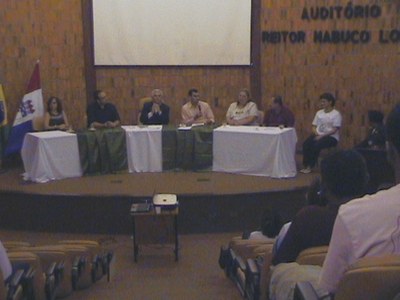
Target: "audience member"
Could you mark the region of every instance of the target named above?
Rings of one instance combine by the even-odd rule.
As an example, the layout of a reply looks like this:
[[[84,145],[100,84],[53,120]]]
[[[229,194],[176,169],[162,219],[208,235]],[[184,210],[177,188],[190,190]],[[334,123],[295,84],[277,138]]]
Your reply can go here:
[[[307,203],[307,205],[314,205],[324,207],[327,205],[327,201],[326,197],[321,191],[321,182],[319,177],[315,178],[317,179],[314,179],[308,188],[305,196]],[[273,257],[277,252],[281,245],[292,222],[287,222],[289,223],[284,224],[278,234],[275,241],[273,251]]]
[[[362,257],[377,256],[388,254],[400,254],[400,200],[399,196],[400,192],[400,104],[398,104],[388,117],[386,125],[387,147],[388,159],[394,168],[397,185],[386,190],[382,190],[375,194],[353,200],[341,206],[335,221],[327,255],[322,268],[315,266],[300,266],[296,264],[281,264],[277,266],[272,275],[271,282],[276,287],[270,290],[271,299],[292,299],[294,286],[297,281],[309,281],[315,286],[318,293],[321,297],[328,293],[332,294],[336,292],[339,282],[348,268]],[[273,277],[276,271],[277,276]],[[290,275],[296,273],[296,276]]]
[[[355,148],[359,148],[384,149],[385,145],[386,139],[385,127],[383,122],[384,116],[382,112],[375,110],[369,110],[368,113],[369,128],[367,137],[359,144]]]
[[[368,195],[359,199],[353,200],[340,208],[334,227],[329,249],[327,256],[322,269],[319,284],[320,288],[331,293],[335,292],[338,284],[346,269],[358,259],[367,256],[376,256],[386,254],[400,254],[400,139],[400,104],[398,104],[388,117],[386,125],[388,161],[392,164],[395,171],[395,177],[397,185],[387,190],[381,191],[373,195]]]
[[[186,126],[190,126],[194,124],[211,124],[215,123],[214,115],[209,104],[203,101],[200,101],[200,94],[197,89],[190,89],[188,93],[190,100],[186,104],[182,106],[181,115],[182,119],[182,123],[186,125]]]
[[[368,180],[368,174],[365,162],[363,158],[358,152],[351,150],[339,151],[324,159],[321,164],[321,189],[318,193],[327,199],[327,206],[313,205],[309,205],[300,210],[294,218],[279,248],[275,254],[272,262],[275,266],[280,263],[294,262],[301,251],[311,247],[328,245],[330,240],[334,222],[340,205],[354,198],[363,194]]]
[[[143,107],[141,111],[140,120],[141,123],[147,125],[167,125],[169,122],[169,106],[164,103],[163,100],[164,96],[162,91],[159,89],[154,89],[151,94],[152,101],[144,103]]]
[[[282,97],[280,96],[276,96],[272,98],[272,101],[271,108],[267,111],[264,119],[264,123],[266,126],[270,126],[274,127],[278,126],[283,127],[293,127],[295,122],[294,114],[292,112],[287,106],[283,104]]]
[[[63,110],[62,103],[60,99],[56,97],[51,97],[48,99],[47,106],[47,110],[45,114],[44,124],[44,128],[47,130],[65,130],[69,129],[69,125],[67,117],[64,111]]]
[[[339,111],[334,108],[336,100],[335,100],[334,96],[329,93],[325,93],[320,96],[320,104],[322,109],[317,112],[312,123],[312,134],[307,138],[303,144],[303,162],[304,168],[299,171],[302,173],[310,173],[312,168],[314,167],[317,162],[319,154],[322,149],[336,146],[339,140],[339,131],[342,121],[342,117]]]
[[[260,240],[273,241],[278,234],[281,228],[283,223],[282,223],[280,215],[273,211],[269,209],[266,209],[263,213],[261,218],[260,227],[258,230],[254,231],[249,234],[248,239],[256,239]]]
[[[246,89],[242,89],[239,93],[238,97],[238,101],[231,104],[228,109],[226,116],[226,120],[229,125],[257,125],[258,111],[256,103],[252,102],[250,98],[250,92]]]
[[[88,127],[93,128],[114,128],[120,125],[120,118],[116,108],[113,104],[107,102],[106,92],[100,90],[94,91],[94,97],[95,101],[88,106],[87,111],[87,123]]]

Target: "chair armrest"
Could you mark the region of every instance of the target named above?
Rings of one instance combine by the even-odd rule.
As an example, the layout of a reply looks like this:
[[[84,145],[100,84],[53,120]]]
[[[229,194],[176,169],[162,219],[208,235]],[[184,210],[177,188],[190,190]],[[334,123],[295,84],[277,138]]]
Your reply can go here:
[[[241,269],[244,273],[246,270],[246,265],[242,258],[240,256],[236,256],[235,263],[237,268]]]
[[[316,291],[310,282],[306,281],[302,282],[298,282],[295,287],[293,300],[323,300],[321,299],[328,300],[333,299],[332,295],[327,294],[321,297],[319,297]]]
[[[260,293],[260,268],[255,259],[248,259],[247,258],[245,275],[246,279],[245,290],[245,295],[247,299],[259,299]]]
[[[53,262],[54,263],[51,263],[47,270],[45,272],[45,291],[46,299],[53,299],[56,291],[57,283],[57,277],[55,273],[56,273],[57,263]]]
[[[78,289],[77,288],[77,284],[82,273],[82,271],[85,267],[86,263],[86,261],[85,257],[80,256],[76,256],[74,259],[72,266],[72,285],[74,290]]]
[[[10,299],[17,299],[17,298],[22,296],[22,281],[24,273],[24,271],[22,270],[17,270],[12,276],[12,277],[8,285],[7,284],[8,289],[7,294],[7,300]]]

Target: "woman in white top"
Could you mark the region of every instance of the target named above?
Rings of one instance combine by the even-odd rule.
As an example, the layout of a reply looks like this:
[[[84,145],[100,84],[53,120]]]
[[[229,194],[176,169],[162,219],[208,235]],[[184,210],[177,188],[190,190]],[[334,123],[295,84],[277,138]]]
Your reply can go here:
[[[325,148],[335,147],[339,140],[339,131],[342,121],[342,117],[339,111],[335,110],[335,99],[333,95],[329,93],[325,93],[320,96],[320,104],[322,109],[317,112],[312,123],[312,134],[307,138],[303,144],[303,164],[304,168],[299,172],[306,173],[310,173],[312,168],[314,167],[318,159],[320,151]]]
[[[258,109],[256,104],[250,100],[250,92],[246,89],[242,89],[239,93],[238,97],[238,101],[231,104],[227,112],[226,117],[227,123],[230,125],[257,125]]]

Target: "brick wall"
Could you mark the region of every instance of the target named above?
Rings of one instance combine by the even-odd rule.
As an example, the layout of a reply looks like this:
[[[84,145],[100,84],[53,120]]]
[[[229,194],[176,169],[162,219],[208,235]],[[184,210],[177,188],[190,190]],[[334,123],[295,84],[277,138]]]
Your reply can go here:
[[[157,87],[164,90],[166,101],[171,107],[173,123],[179,123],[180,109],[189,88],[196,87],[213,108],[218,121],[222,122],[229,104],[236,99],[239,89],[250,86],[252,80],[261,80],[262,99],[254,99],[266,109],[271,95],[280,94],[294,111],[297,119],[296,126],[300,142],[309,134],[311,122],[318,105],[318,96],[327,90],[338,97],[337,107],[344,116],[341,143],[343,147],[351,146],[362,138],[367,130],[366,113],[368,109],[379,109],[387,113],[396,101],[400,100],[400,85],[398,81],[400,73],[400,42],[383,44],[378,41],[379,30],[400,30],[400,4],[398,0],[358,1],[352,4],[366,6],[378,5],[383,10],[378,18],[335,18],[327,20],[302,20],[303,8],[343,6],[347,5],[348,1],[274,0],[261,0],[261,31],[304,31],[307,39],[304,43],[261,43],[261,78],[251,79],[250,69],[245,67],[212,67],[96,68],[95,72],[97,87],[105,90],[118,108],[124,124],[136,122],[139,99],[148,95],[152,89]],[[26,0],[22,1],[0,1],[0,80],[4,86],[10,119],[14,116],[37,57],[41,59],[42,88],[45,100],[51,95],[58,95],[64,102],[65,109],[75,128],[83,127],[85,111],[87,105],[82,17],[82,3],[78,0]],[[349,30],[370,31],[373,37],[368,44],[319,44],[312,41],[313,32],[318,30],[328,31],[337,30]]]
[[[262,42],[262,85],[263,103],[268,102],[270,96],[276,94],[282,95],[289,106],[294,110],[296,117],[296,126],[300,141],[304,140],[311,131],[311,123],[318,106],[318,96],[324,92],[332,92],[337,98],[337,109],[343,114],[343,122],[341,147],[349,147],[360,141],[365,135],[367,127],[367,110],[377,109],[387,113],[400,98],[400,85],[398,80],[400,73],[400,39],[395,43],[380,43],[378,31],[398,29],[400,38],[400,1],[353,1],[352,9],[359,5],[364,7],[364,17],[347,18],[342,14],[338,15],[335,7],[346,6],[350,1],[327,1],[263,0],[263,8],[261,20],[262,31],[270,33],[270,39]],[[314,43],[313,36],[315,31],[332,31],[334,30],[369,31],[372,39],[366,44],[340,43]],[[305,43],[278,42],[271,37],[271,32],[283,32],[281,31],[296,32],[302,31],[306,34]],[[324,19],[320,18],[315,20],[310,17],[311,8],[334,8],[333,18]],[[381,8],[381,15],[377,17],[365,17],[366,12],[371,13],[371,7],[375,4]],[[305,8],[310,18],[306,19]]]

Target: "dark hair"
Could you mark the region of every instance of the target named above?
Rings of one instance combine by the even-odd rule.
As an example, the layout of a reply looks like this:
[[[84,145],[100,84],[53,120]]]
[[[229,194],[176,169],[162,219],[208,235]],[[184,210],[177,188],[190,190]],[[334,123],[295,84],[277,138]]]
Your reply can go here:
[[[263,213],[261,219],[261,230],[263,234],[264,235],[270,238],[276,237],[278,234],[283,224],[283,223],[279,214],[269,209],[266,209]]]
[[[383,122],[384,116],[382,112],[375,110],[369,110],[368,113],[368,119],[369,121],[374,123],[383,124]]]
[[[320,177],[317,177],[312,181],[307,190],[306,195],[306,200],[308,205],[326,206],[328,202],[322,186]]]
[[[96,101],[99,100],[99,94],[103,92],[102,90],[95,90],[93,94],[94,98]]]
[[[273,97],[273,103],[278,104],[281,106],[283,105],[283,101],[281,96],[277,96]]]
[[[400,153],[400,103],[395,106],[395,107],[388,116],[387,118],[386,125],[386,130],[387,140],[391,142],[396,148],[399,153]]]
[[[57,111],[59,114],[62,113],[63,110],[61,100],[58,98],[54,96],[52,96],[48,99],[47,104],[47,112],[50,113],[51,111],[51,102],[54,100],[56,100],[57,104]]]
[[[319,98],[320,100],[324,99],[331,103],[332,108],[334,106],[335,106],[336,99],[335,98],[331,93],[325,93],[321,94]]]
[[[194,88],[193,88],[189,90],[188,93],[189,96],[192,96],[193,93],[198,93],[198,90]]]
[[[369,179],[369,176],[364,158],[357,152],[353,150],[341,150],[330,155],[321,162],[321,176],[323,187],[335,196],[340,197],[349,197],[361,196],[365,191],[366,185]]]

